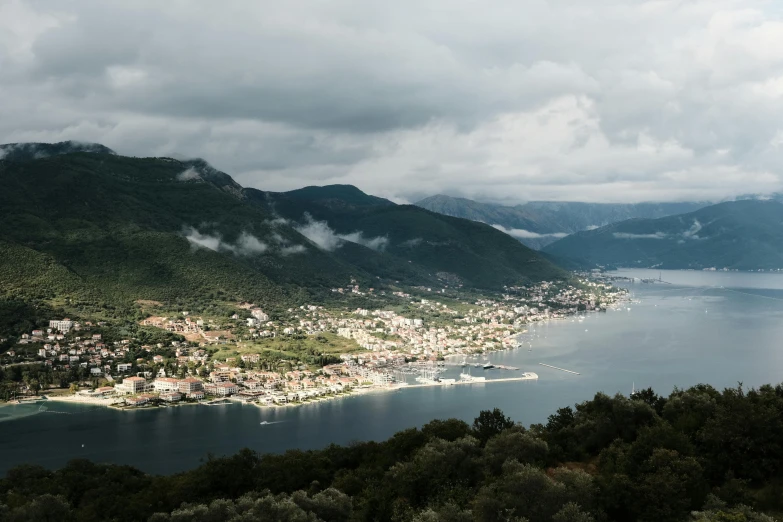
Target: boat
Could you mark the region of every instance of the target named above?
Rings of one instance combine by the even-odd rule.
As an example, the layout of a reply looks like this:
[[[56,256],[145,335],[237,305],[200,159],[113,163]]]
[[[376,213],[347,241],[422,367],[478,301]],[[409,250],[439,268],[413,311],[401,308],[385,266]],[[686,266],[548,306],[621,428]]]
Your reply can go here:
[[[488,369],[492,369],[496,367],[492,364],[490,363],[486,363],[488,364],[483,365],[483,369],[487,370]]]

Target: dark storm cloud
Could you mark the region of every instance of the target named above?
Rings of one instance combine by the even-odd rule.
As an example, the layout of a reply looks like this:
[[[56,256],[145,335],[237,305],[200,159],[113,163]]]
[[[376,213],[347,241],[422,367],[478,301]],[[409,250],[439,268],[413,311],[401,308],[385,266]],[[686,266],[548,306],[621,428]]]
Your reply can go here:
[[[781,185],[779,166],[783,143],[783,29],[779,12],[764,0],[548,1],[475,3],[467,0],[376,2],[372,1],[208,2],[171,0],[166,2],[30,1],[11,0],[0,5],[0,142],[94,140],[126,154],[201,156],[245,184],[275,191],[316,183],[353,183],[368,191],[399,200],[441,192],[506,202],[534,199],[629,200],[722,198],[736,193],[776,191]]]

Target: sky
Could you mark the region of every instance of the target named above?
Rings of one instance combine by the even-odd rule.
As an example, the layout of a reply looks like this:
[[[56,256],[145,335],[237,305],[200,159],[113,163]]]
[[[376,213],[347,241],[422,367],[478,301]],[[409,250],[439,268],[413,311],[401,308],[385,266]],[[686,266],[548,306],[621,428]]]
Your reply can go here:
[[[145,1],[0,0],[0,142],[80,140],[101,143],[124,155],[202,157],[244,185],[267,190],[288,190],[308,185],[346,183],[401,203],[440,193],[506,204],[537,200],[613,202],[719,200],[741,194],[774,192],[783,188],[783,2],[754,0],[547,0],[427,0]]]

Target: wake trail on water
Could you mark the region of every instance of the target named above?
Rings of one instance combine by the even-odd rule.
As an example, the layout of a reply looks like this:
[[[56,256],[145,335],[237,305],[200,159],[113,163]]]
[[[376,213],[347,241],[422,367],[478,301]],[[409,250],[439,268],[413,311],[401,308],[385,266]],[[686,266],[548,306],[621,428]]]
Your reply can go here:
[[[740,291],[738,290],[727,288],[711,287],[718,289],[750,296],[777,301],[783,301],[783,298],[780,298],[769,296]]]

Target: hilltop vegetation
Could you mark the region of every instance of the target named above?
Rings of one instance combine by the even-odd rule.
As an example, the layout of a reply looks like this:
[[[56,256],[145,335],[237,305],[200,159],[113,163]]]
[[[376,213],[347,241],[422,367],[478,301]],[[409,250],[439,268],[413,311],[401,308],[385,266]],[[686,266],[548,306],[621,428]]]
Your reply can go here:
[[[370,196],[351,186],[307,187],[283,196],[240,187],[232,178],[200,160],[179,161],[169,158],[132,158],[120,156],[100,145],[64,143],[56,144],[16,144],[3,147],[4,159],[0,161],[0,180],[5,188],[0,194],[0,296],[18,299],[45,299],[62,304],[81,303],[132,310],[137,299],[189,304],[194,308],[211,301],[250,301],[269,307],[333,298],[328,290],[354,279],[362,285],[380,287],[393,283],[434,285],[454,274],[467,286],[488,289],[566,275],[547,261],[495,231],[464,220],[451,219]],[[301,228],[305,214],[349,235],[330,246],[312,240]],[[365,241],[362,236],[376,238],[375,244]]]
[[[783,268],[783,204],[777,201],[741,200],[714,205],[686,214],[658,219],[637,219],[625,221],[594,230],[580,232],[547,246],[544,251],[554,255],[568,257],[580,257],[601,265],[609,264],[628,267],[657,267],[671,269],[700,269],[713,267],[746,270]]]
[[[556,411],[545,424],[523,428],[496,410],[482,412],[471,425],[456,419],[433,421],[422,427],[399,432],[386,441],[358,443],[347,447],[332,446],[316,451],[291,450],[281,455],[261,455],[246,449],[234,456],[213,458],[192,471],[169,476],[151,476],[127,466],[102,465],[79,459],[54,472],[34,465],[14,468],[0,483],[0,516],[3,520],[116,521],[337,521],[558,522],[638,521],[643,522],[770,522],[774,519],[761,513],[779,513],[783,508],[783,391],[781,386],[746,391],[740,386],[720,392],[703,384],[662,397],[647,389],[630,398],[597,394],[593,400]]]
[[[391,201],[364,193],[356,187],[351,185],[330,185],[328,186],[310,186],[286,192],[286,196],[292,199],[307,202],[314,202],[321,206],[329,208],[335,211],[345,210],[346,211],[376,206],[390,206],[395,205]]]

